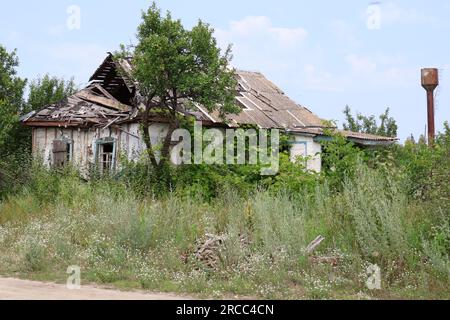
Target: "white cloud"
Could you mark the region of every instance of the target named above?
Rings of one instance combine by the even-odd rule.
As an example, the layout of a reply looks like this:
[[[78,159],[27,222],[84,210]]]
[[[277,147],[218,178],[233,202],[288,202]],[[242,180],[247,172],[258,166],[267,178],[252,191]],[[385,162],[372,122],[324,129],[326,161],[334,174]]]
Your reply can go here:
[[[231,22],[227,29],[218,29],[215,34],[222,48],[233,42],[233,52],[234,56],[233,65],[243,69],[260,71],[284,89],[293,96],[305,91],[328,92],[350,92],[370,90],[377,88],[389,88],[410,87],[416,85],[417,70],[407,64],[402,56],[379,53],[366,54],[352,51],[360,47],[354,29],[346,21],[336,20],[330,22],[334,35],[346,48],[342,52],[331,56],[328,48],[320,44],[314,44],[305,41],[308,36],[307,31],[302,28],[287,28],[273,25],[272,21],[264,16],[250,16],[241,20]]]
[[[38,54],[46,56],[48,60],[52,62],[53,68],[57,73],[57,75],[67,78],[74,76],[77,82],[82,83],[86,83],[89,77],[96,69],[106,56],[108,50],[100,45],[88,43],[80,43],[64,42],[66,43],[61,43],[43,46],[34,49],[38,51]]]
[[[351,54],[346,57],[346,61],[350,66],[352,71],[356,73],[367,74],[371,74],[377,71],[377,64],[372,60],[368,57],[362,57],[355,54]]]
[[[342,90],[343,82],[339,81],[332,73],[326,71],[320,70],[315,65],[311,64],[306,64],[303,69],[304,77],[304,89],[308,90],[330,92],[338,92]]]
[[[300,28],[291,29],[287,28],[271,28],[270,31],[281,44],[287,46],[295,45],[301,43],[307,37],[307,33],[304,29]]]
[[[248,70],[259,71],[276,81],[280,82],[279,75],[286,77],[291,70],[303,65],[304,61],[301,61],[304,52],[303,47],[308,34],[306,30],[300,27],[288,28],[283,26],[275,25],[268,17],[262,16],[249,16],[240,20],[230,22],[228,27],[224,29],[216,29],[215,35],[218,41],[219,46],[223,48],[227,47],[230,42],[233,46],[233,54],[234,58],[232,62],[233,66],[239,68]]]
[[[226,30],[218,29],[216,32],[216,36],[221,43],[228,42],[238,42],[252,39],[256,39],[271,42],[275,45],[280,45],[287,49],[301,44],[307,38],[307,31],[302,28],[291,28],[277,27],[273,26],[272,22],[267,16],[249,16],[239,21],[232,21],[228,29]]]
[[[426,14],[414,8],[408,8],[402,7],[396,3],[390,2],[381,6],[382,12],[382,24],[392,25],[393,24],[417,24],[434,23],[439,22],[437,18]]]
[[[334,72],[321,68],[319,64],[305,64],[301,71],[303,80],[303,89],[324,92],[342,92],[358,90],[371,90],[374,88],[388,88],[415,87],[418,83],[418,72],[419,68],[414,66],[406,66],[402,57],[381,55],[365,56],[354,54],[349,54],[343,58],[342,64],[348,67],[339,72]]]
[[[350,68],[351,72],[348,76],[352,81],[354,86],[362,85],[366,86],[368,85],[378,87],[411,87],[417,85],[417,75],[419,68],[414,66],[407,66],[404,62],[404,58],[397,56],[378,55],[368,56],[362,56],[354,54],[351,54],[346,57],[346,61]]]
[[[106,56],[107,50],[99,45],[93,44],[71,43],[62,43],[55,45],[47,46],[44,50],[48,53],[51,58],[69,63],[77,63],[77,65],[83,65],[88,62],[91,63],[100,60]]]

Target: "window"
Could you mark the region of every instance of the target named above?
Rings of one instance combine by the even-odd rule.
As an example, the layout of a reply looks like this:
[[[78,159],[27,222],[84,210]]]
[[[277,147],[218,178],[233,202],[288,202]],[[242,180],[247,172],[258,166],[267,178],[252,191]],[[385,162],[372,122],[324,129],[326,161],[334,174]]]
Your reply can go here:
[[[96,163],[101,173],[108,173],[114,170],[115,166],[115,140],[112,138],[105,138],[97,141],[96,146]]]
[[[53,146],[52,150],[53,156],[52,163],[53,167],[57,168],[61,168],[67,165],[72,159],[73,142],[71,140],[65,139],[61,139],[59,140],[54,140],[53,142]]]

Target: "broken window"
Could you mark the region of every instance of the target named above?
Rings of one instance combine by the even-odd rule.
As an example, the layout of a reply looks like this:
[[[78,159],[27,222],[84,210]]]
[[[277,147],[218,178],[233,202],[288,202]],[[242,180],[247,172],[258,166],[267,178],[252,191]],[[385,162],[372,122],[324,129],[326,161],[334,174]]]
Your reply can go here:
[[[65,166],[71,161],[72,157],[72,146],[73,144],[71,140],[61,139],[59,140],[54,140],[53,143],[53,147],[52,151],[53,155],[53,159],[52,163],[53,167],[57,168],[61,168]]]
[[[106,139],[101,139],[97,141],[97,149],[96,162],[99,169],[101,173],[108,173],[114,170],[115,166],[115,143],[114,139],[110,138],[104,138]]]

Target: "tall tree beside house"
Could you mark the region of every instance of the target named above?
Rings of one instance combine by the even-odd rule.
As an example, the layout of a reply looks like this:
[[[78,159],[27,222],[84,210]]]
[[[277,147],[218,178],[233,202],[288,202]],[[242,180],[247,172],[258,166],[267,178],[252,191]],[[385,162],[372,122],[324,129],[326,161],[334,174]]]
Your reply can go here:
[[[0,157],[7,153],[7,147],[14,143],[15,131],[19,130],[19,117],[23,110],[24,105],[23,96],[24,89],[26,85],[26,80],[21,78],[17,74],[17,68],[19,63],[16,51],[8,52],[4,46],[0,45]]]
[[[10,158],[16,155],[20,141],[19,134],[20,130],[19,117],[24,105],[23,96],[23,92],[26,85],[26,80],[20,78],[17,74],[17,68],[19,63],[16,51],[8,52],[6,48],[0,45],[0,197],[3,190],[8,187],[11,176],[8,172],[6,164]]]
[[[44,107],[61,101],[67,97],[75,93],[77,89],[73,79],[67,80],[46,74],[44,76],[31,81],[28,88],[28,95],[25,103],[22,109],[22,115],[32,111],[36,111]],[[31,128],[22,126],[17,132],[16,135],[24,146],[30,148],[31,138]]]
[[[344,114],[346,118],[346,121],[343,126],[344,130],[347,130],[355,132],[359,132],[383,136],[390,137],[397,137],[398,126],[395,119],[389,115],[390,110],[388,107],[385,112],[379,116],[380,123],[378,124],[375,115],[365,116],[359,113],[355,116],[353,116],[350,107],[347,105],[344,110]]]
[[[19,63],[16,51],[8,52],[4,47],[0,45],[0,197],[4,188],[9,189],[12,181],[22,181],[22,176],[26,174],[24,168],[31,159],[30,155],[31,143],[31,132],[30,128],[22,126],[19,121],[20,116],[43,107],[44,106],[58,102],[76,91],[76,87],[72,79],[68,81],[47,75],[31,82],[29,86],[27,99],[23,99],[27,80],[20,78],[17,74],[17,70]]]
[[[0,45],[0,155],[6,156],[28,145],[31,140],[29,136],[29,130],[22,127],[19,123],[19,117],[24,114],[50,104],[55,103],[76,92],[76,87],[72,79],[68,81],[47,75],[35,80],[30,83],[28,96],[26,100],[23,98],[27,80],[20,78],[17,74],[17,69],[19,65],[19,60],[15,50],[9,53],[4,47]]]
[[[73,94],[77,91],[77,87],[74,82],[73,78],[67,81],[61,78],[51,76],[47,74],[42,77],[32,81],[29,86],[29,92],[27,102],[25,108],[27,112],[40,109],[41,108],[60,101]]]
[[[122,52],[118,54],[118,58],[131,54],[133,58],[133,69],[131,73],[132,78],[138,85],[138,100],[136,104],[142,106],[142,117],[141,124],[144,140],[147,147],[150,162],[155,167],[161,167],[169,158],[170,146],[172,133],[180,126],[180,118],[188,108],[194,108],[199,104],[211,112],[216,111],[223,116],[228,113],[238,112],[234,99],[237,84],[234,71],[229,68],[231,57],[231,46],[223,52],[218,46],[213,34],[214,30],[207,24],[200,21],[190,30],[185,29],[180,20],[173,19],[169,11],[163,16],[154,2],[151,7],[141,16],[143,20],[139,27],[137,36],[138,42],[131,52],[126,52],[124,45]],[[168,120],[168,130],[160,148],[161,161],[158,163],[150,137],[149,132],[151,117],[156,114]]]

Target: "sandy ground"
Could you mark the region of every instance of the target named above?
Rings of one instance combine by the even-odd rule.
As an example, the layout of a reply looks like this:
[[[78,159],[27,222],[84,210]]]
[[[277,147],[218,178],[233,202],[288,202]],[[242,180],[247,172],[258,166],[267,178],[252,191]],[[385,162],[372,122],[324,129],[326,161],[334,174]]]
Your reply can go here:
[[[129,292],[125,292],[107,289],[104,289],[89,285],[83,285],[80,290],[68,290],[65,285],[7,278],[0,278],[0,300],[187,300],[191,298],[184,297],[173,294],[159,293]]]

